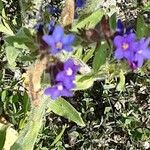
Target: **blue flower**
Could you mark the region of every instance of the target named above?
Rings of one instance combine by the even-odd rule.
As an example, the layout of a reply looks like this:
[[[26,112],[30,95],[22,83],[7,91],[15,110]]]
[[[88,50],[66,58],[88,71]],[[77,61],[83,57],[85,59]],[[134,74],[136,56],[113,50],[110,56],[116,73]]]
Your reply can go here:
[[[79,69],[79,65],[76,65],[72,59],[67,60],[64,64],[64,70],[58,73],[56,77],[56,81],[59,81],[63,82],[63,83],[67,89],[71,89],[75,87],[75,84],[73,82],[77,73],[77,72]]]
[[[136,69],[142,67],[142,66],[144,62],[144,60],[146,60],[150,59],[150,48],[148,47],[150,43],[150,37],[146,39],[144,38],[143,38],[139,41],[133,44],[134,55],[132,59],[130,61],[130,65],[132,69]]]
[[[128,28],[125,28],[123,23],[120,18],[119,20],[118,18],[116,26],[116,31],[117,35],[122,35],[127,34],[134,33],[133,27],[129,26],[126,27]]]
[[[55,78],[55,82],[54,82],[55,84],[51,87],[46,88],[44,92],[47,95],[52,96],[50,97],[54,100],[61,96],[64,96],[69,97],[73,96],[73,94],[71,90],[75,87],[75,82],[74,84],[75,77],[79,69],[79,65],[76,65],[72,59],[68,59],[64,64],[63,66],[63,70],[57,73],[56,77]]]
[[[66,87],[62,84],[64,83],[58,82],[55,86],[46,88],[44,92],[45,95],[50,96],[51,96],[52,99],[55,100],[59,97],[61,96],[72,97],[73,95],[73,94],[70,90],[66,89]]]
[[[119,35],[114,38],[114,44],[116,48],[115,55],[116,58],[120,60],[120,59],[125,58],[128,60],[131,60],[133,56],[134,52],[133,54],[133,48],[136,48],[134,47],[133,46],[134,41],[135,43],[136,35],[133,33],[131,33],[127,35],[128,34],[126,34],[122,36]]]
[[[64,51],[71,52],[73,50],[72,45],[75,39],[75,36],[72,34],[64,35],[64,30],[60,25],[56,25],[58,26],[55,26],[55,28],[52,34],[53,35],[45,35],[43,36],[43,40],[51,47],[50,52],[53,54],[55,54],[61,51],[62,50],[66,50]]]
[[[85,5],[86,1],[87,0],[76,0],[76,5],[75,3],[76,7],[77,7],[81,8]]]
[[[121,35],[125,34],[124,33],[124,26],[121,20],[119,18],[116,25],[116,32]]]

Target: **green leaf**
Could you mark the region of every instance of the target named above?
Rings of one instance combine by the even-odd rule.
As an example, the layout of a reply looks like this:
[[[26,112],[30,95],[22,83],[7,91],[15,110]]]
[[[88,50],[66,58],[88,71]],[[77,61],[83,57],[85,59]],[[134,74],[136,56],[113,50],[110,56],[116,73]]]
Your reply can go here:
[[[111,29],[115,31],[116,29],[116,13],[115,13],[110,17],[109,22]]]
[[[64,99],[62,98],[59,99],[51,102],[49,107],[50,109],[51,110],[55,113],[68,119],[75,122],[77,125],[81,126],[85,126],[85,125],[81,117],[81,114],[70,104]]]
[[[100,6],[103,2],[103,0],[86,0],[86,2],[84,8],[81,9],[79,13],[80,16],[84,15],[85,17],[88,13],[89,14],[100,8]]]
[[[146,11],[150,11],[150,2],[145,2],[144,5],[143,10]]]
[[[1,14],[3,19],[2,20],[0,23],[0,32],[2,32],[6,34],[7,35],[14,35],[14,34],[10,27],[8,19],[5,13],[5,11],[6,10],[2,9],[2,14]]]
[[[145,23],[143,15],[139,15],[141,16],[138,16],[137,20],[136,27],[137,36],[139,39],[145,36]]]
[[[35,51],[33,50],[37,50],[37,45],[36,45],[31,33],[29,29],[22,27],[17,33],[15,36],[10,36],[5,38],[6,42],[13,46],[14,47],[24,49],[30,48],[28,49]]]
[[[74,90],[84,90],[89,88],[93,86],[94,80],[92,76],[90,75],[85,75],[87,76],[83,75],[78,75],[76,78],[76,83],[75,81],[76,85],[76,86]]]
[[[74,54],[74,57],[81,59],[80,58],[82,59],[83,47],[79,46],[81,47],[78,47]]]
[[[102,42],[104,43],[100,42],[102,43],[98,45],[97,50],[94,57],[93,64],[92,65],[95,72],[98,72],[101,66],[106,62],[106,58],[108,54],[108,52],[109,46],[107,42]]]
[[[83,56],[83,60],[85,63],[89,61],[89,59],[93,57],[93,53],[95,52],[96,44],[92,44],[91,47],[91,49],[86,53],[87,54]]]
[[[15,67],[16,63],[15,64],[16,59],[20,52],[15,48],[11,46],[7,46],[6,49],[6,55],[9,65]]]
[[[3,24],[0,24],[0,32],[2,32],[6,34],[7,35],[14,35],[13,31],[9,28],[10,29],[6,28]]]
[[[5,102],[6,100],[7,94],[7,90],[3,90],[1,94],[1,98],[2,102]]]
[[[96,25],[101,19],[104,14],[104,11],[101,9],[100,9],[96,11],[89,16],[87,17],[83,20],[78,23],[74,26],[72,27],[72,31],[75,32],[77,32],[79,28],[80,29],[85,27],[88,28],[94,28]]]
[[[4,125],[0,126],[0,150],[3,150],[3,147],[5,143],[6,137],[6,133],[8,126]]]
[[[0,13],[1,13],[3,8],[4,8],[2,0],[0,0]]]
[[[119,75],[120,79],[119,82],[117,86],[117,90],[121,92],[124,90],[125,86],[125,78],[123,70],[121,70]]]
[[[51,145],[52,146],[54,146],[61,138],[66,128],[66,124],[65,126],[63,126],[62,130],[58,136],[57,134],[57,136]]]

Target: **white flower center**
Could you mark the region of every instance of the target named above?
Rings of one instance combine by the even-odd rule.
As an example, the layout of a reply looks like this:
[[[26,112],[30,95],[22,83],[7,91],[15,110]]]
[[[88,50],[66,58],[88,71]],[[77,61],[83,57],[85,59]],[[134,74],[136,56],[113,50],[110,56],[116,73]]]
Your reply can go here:
[[[142,50],[140,50],[139,49],[138,54],[142,54]]]
[[[62,85],[58,85],[57,88],[60,92],[61,91],[63,90],[63,86]]]
[[[66,73],[69,77],[70,76],[73,74],[73,70],[70,68],[69,67],[66,71]]]
[[[63,44],[61,42],[57,42],[59,43],[56,43],[56,48],[61,49],[62,49]]]
[[[123,50],[127,50],[129,48],[129,44],[127,43],[123,43],[122,46]]]

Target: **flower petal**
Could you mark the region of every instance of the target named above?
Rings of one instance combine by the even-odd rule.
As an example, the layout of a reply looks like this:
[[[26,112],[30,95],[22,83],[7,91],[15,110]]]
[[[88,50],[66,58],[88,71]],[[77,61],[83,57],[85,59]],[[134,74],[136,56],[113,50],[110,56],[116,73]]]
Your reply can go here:
[[[122,43],[123,37],[119,35],[115,37],[113,43],[114,41],[114,44],[117,48],[122,46]]]
[[[148,49],[144,49],[142,53],[144,57],[144,58],[149,59],[150,59],[150,49],[146,48]]]
[[[137,59],[137,65],[139,68],[142,67],[142,66],[144,62],[144,58],[142,56],[138,56]]]
[[[51,96],[51,97],[53,100],[58,99],[56,98],[60,96],[60,94],[59,90],[55,87],[48,87],[50,88],[46,88],[44,92],[45,94],[46,95]]]
[[[62,40],[63,44],[66,45],[70,45],[74,42],[75,38],[76,37],[72,34],[69,34],[65,36]]]
[[[69,76],[67,80],[64,80],[64,84],[67,90],[68,88],[69,90],[75,88],[75,84],[73,82],[71,78],[70,80]]]
[[[131,42],[135,40],[136,38],[136,34],[132,33],[131,33],[127,35],[127,41]]]
[[[150,43],[150,37],[148,37],[145,41],[145,46],[148,47]]]
[[[64,81],[65,79],[65,73],[66,72],[62,71],[58,73],[56,77],[56,81]]]
[[[64,46],[63,49],[64,50],[68,52],[74,51],[72,50],[74,49],[70,46]]]
[[[54,46],[55,42],[54,44],[54,40],[51,35],[45,35],[41,38],[50,46]]]
[[[54,30],[52,35],[55,40],[55,42],[60,42],[64,35],[64,30],[61,26],[57,25]]]
[[[59,52],[59,48],[58,50],[55,46],[52,46],[50,50],[52,54],[55,54]]]
[[[120,60],[121,59],[123,58],[123,50],[121,49],[117,49],[115,52],[115,57]]]
[[[70,91],[66,89],[65,88],[62,92],[61,90],[61,96],[72,97],[73,95],[74,94]]]

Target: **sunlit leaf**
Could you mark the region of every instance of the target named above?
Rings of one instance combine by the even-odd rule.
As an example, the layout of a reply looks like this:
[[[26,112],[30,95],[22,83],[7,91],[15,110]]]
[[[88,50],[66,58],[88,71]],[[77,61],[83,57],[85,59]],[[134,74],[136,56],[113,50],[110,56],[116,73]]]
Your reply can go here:
[[[89,88],[92,87],[92,86],[94,82],[94,80],[92,76],[90,75],[84,76],[86,75],[78,75],[76,78],[76,85],[75,90],[84,90]]]
[[[15,48],[11,46],[7,46],[6,49],[6,55],[9,65],[15,67],[16,63],[15,64],[16,59],[20,52]]]
[[[101,19],[104,14],[104,11],[100,9],[96,11],[89,16],[87,17],[83,20],[78,23],[74,26],[73,25],[72,31],[77,32],[79,28],[80,29],[85,27],[88,28],[94,28],[95,26]]]
[[[124,73],[121,69],[119,76],[120,79],[118,85],[117,86],[117,90],[121,92],[124,90],[125,86],[125,78]]]
[[[85,126],[85,125],[81,117],[81,114],[69,103],[65,100],[65,99],[61,98],[55,101],[51,102],[49,107],[50,109],[51,110],[55,113],[68,119],[75,122],[77,125],[81,126]]]
[[[106,42],[99,44],[97,48],[97,50],[94,57],[93,64],[92,65],[95,72],[99,71],[100,67],[106,62],[106,57],[108,56],[108,52],[109,46],[107,42]]]
[[[3,149],[5,143],[6,137],[6,133],[8,126],[4,125],[0,125],[0,150],[4,150]]]

